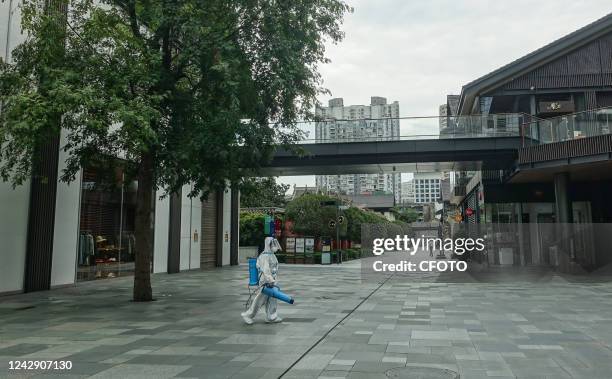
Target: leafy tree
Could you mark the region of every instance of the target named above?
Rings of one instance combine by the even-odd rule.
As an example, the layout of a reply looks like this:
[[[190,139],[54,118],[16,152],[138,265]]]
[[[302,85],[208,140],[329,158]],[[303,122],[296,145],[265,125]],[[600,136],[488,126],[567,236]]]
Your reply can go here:
[[[275,177],[266,177],[262,178],[249,178],[245,180],[241,189],[240,198],[240,203],[242,207],[284,207],[287,201],[285,195],[290,186],[286,184],[277,184]]]
[[[401,207],[396,207],[392,209],[392,212],[396,219],[403,222],[408,223],[416,222],[418,219],[418,214],[413,208],[405,207],[399,208]]]
[[[321,206],[321,202],[328,201],[340,201],[340,200],[326,195],[316,194],[305,194],[288,203],[286,207],[286,217],[293,222],[293,229],[295,232],[315,237],[328,236],[335,236],[335,229],[329,229],[329,222],[336,219],[336,214],[337,210],[335,206]],[[346,235],[346,222],[341,227],[341,235]]]
[[[266,215],[264,213],[260,213],[240,212],[240,230],[239,237],[241,246],[259,246],[264,237],[264,223]]]
[[[369,210],[365,210],[354,207],[352,207],[343,212],[347,216],[348,222],[348,226],[347,237],[352,241],[361,241],[361,235],[362,224],[385,224],[389,222],[386,218],[381,215]]]
[[[36,152],[49,138],[63,133],[66,139],[63,148],[69,155],[61,180],[70,181],[92,158],[100,155],[122,157],[134,163],[134,175],[138,182],[136,220],[136,245],[134,301],[152,300],[150,277],[152,242],[150,230],[154,189],[173,192],[189,182],[193,184],[192,196],[203,196],[226,185],[241,186],[243,177],[256,175],[259,167],[271,157],[274,143],[290,144],[302,135],[295,125],[296,120],[310,117],[317,97],[321,92],[318,64],[326,62],[324,40],[339,41],[344,37],[340,27],[344,14],[351,9],[341,0],[272,1],[262,0],[47,0],[23,0],[21,4],[22,26],[27,39],[13,51],[14,63],[0,63],[0,176],[16,185],[23,183],[31,174]],[[67,9],[67,15],[56,12],[49,9]]]

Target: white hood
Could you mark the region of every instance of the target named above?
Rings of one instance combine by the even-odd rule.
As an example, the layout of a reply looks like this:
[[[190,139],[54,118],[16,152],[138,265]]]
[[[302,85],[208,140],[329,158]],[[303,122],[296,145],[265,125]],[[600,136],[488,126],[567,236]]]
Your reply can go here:
[[[266,237],[264,243],[264,252],[269,252],[276,253],[276,252],[281,250],[281,248],[279,242],[273,237]]]

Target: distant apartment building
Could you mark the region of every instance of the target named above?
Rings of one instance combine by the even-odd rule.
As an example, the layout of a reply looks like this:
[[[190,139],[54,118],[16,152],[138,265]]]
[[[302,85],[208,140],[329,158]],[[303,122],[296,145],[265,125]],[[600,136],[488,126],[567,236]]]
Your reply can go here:
[[[425,204],[438,202],[440,200],[442,193],[441,187],[444,174],[432,172],[433,173],[415,173],[413,178],[414,192],[414,203],[419,204]]]
[[[449,123],[449,118],[453,117],[457,115],[458,104],[460,96],[458,95],[448,95],[446,103],[439,106],[439,129],[442,133],[448,127]]]
[[[401,183],[401,204],[413,204],[415,201],[415,197],[414,184],[413,180],[409,180]]]
[[[342,98],[331,99],[326,107],[317,107],[315,113],[319,121],[315,124],[315,137],[317,143],[368,141],[399,140],[400,133],[399,120],[399,103],[396,101],[388,105],[386,97],[372,97],[370,105],[356,105],[344,106]],[[316,186],[321,192],[351,195],[381,192],[393,194],[396,203],[401,202],[401,174],[359,174],[337,175],[316,175]]]

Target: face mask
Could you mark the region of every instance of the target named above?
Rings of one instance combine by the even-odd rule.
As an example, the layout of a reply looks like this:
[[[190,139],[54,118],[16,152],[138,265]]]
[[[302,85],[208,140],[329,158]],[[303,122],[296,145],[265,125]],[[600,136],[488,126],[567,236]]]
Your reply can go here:
[[[280,250],[282,250],[280,245],[278,241],[275,238],[271,243],[271,248],[272,252],[282,251]]]

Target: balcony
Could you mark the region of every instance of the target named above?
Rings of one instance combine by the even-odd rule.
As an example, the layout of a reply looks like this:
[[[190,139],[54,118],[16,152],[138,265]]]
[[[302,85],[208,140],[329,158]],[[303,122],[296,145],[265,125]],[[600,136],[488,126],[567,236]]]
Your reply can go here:
[[[581,139],[583,138],[607,135],[612,133],[612,107],[607,107],[547,119],[543,120],[539,119],[525,124],[524,128],[525,146],[537,145]]]

